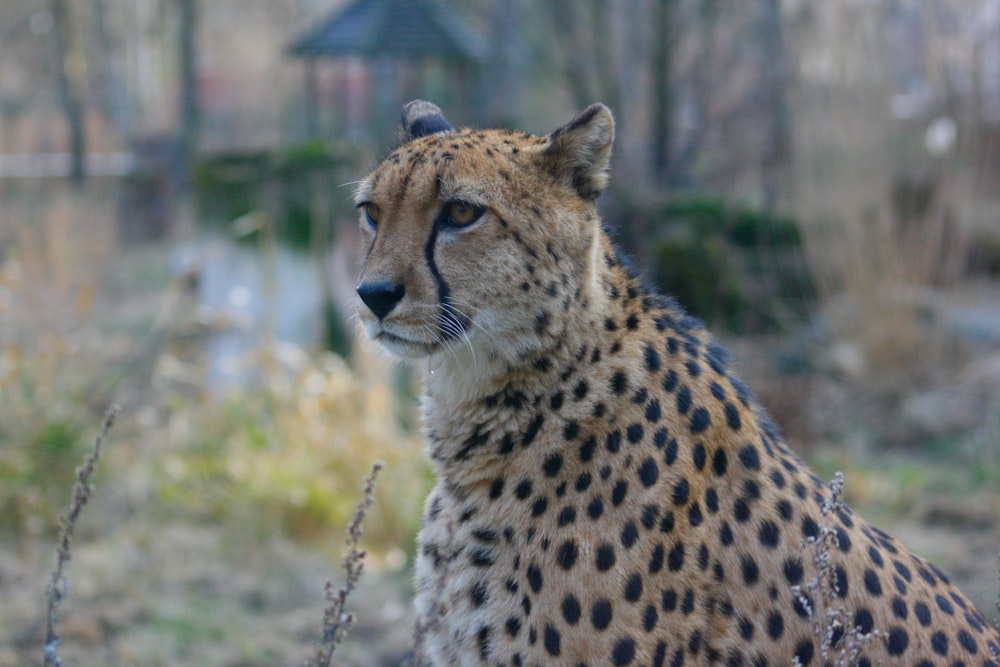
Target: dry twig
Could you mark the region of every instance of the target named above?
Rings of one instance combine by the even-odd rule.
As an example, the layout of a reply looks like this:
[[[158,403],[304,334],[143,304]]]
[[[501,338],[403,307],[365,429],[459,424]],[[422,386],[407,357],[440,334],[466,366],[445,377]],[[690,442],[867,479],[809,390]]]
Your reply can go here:
[[[359,541],[363,533],[363,522],[368,511],[375,501],[374,495],[377,475],[385,465],[381,462],[375,462],[365,480],[362,492],[362,498],[347,529],[347,542],[348,550],[342,563],[347,575],[345,586],[335,591],[332,582],[327,580],[325,586],[326,605],[324,611],[321,640],[316,652],[316,663],[306,663],[318,667],[329,667],[336,649],[355,620],[353,614],[347,612],[346,605],[349,597],[356,587],[362,575],[366,551],[359,549]]]
[[[819,535],[805,539],[799,548],[803,555],[811,546],[813,562],[817,575],[802,585],[797,585],[790,588],[797,602],[807,613],[814,626],[813,632],[819,646],[821,660],[826,664],[833,658],[833,666],[842,667],[857,664],[865,645],[881,636],[879,628],[866,633],[851,624],[847,608],[837,602],[837,580],[830,550],[838,544],[837,530],[832,524],[832,515],[848,510],[842,498],[844,483],[843,473],[838,471],[829,485],[830,495],[822,504]],[[792,664],[799,665],[797,656]]]
[[[47,609],[46,635],[44,645],[44,666],[61,667],[62,663],[58,653],[60,641],[57,633],[58,607],[68,593],[69,582],[65,570],[71,559],[71,543],[75,525],[93,490],[90,479],[96,468],[109,432],[120,409],[118,405],[112,405],[105,414],[101,429],[94,439],[92,451],[76,471],[76,480],[72,493],[69,514],[59,516],[61,527],[57,549],[57,563],[46,589]]]

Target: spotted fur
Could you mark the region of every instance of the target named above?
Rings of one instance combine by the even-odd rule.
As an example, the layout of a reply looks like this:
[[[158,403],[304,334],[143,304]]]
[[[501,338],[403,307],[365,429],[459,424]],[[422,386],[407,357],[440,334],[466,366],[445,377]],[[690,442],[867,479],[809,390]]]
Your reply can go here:
[[[623,267],[593,205],[606,184],[614,120],[606,107],[596,104],[547,137],[502,130],[454,130],[434,105],[420,101],[403,111],[403,145],[386,157],[359,187],[365,260],[359,283],[360,317],[369,336],[398,357],[431,358],[422,407],[429,455],[439,481],[428,499],[418,547],[416,608],[422,623],[425,664],[464,665],[818,665],[838,659],[857,665],[997,665],[1000,637],[940,570],[831,499],[831,491],[789,450],[747,389],[730,371],[726,352],[674,302],[645,290]]]

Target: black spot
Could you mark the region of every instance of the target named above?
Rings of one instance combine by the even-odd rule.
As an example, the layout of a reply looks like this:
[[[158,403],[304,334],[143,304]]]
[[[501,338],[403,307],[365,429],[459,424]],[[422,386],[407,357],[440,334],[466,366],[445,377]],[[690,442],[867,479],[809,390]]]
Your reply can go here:
[[[902,620],[906,620],[908,616],[908,609],[904,600],[900,597],[895,597],[892,602],[892,608],[894,615]]]
[[[917,602],[914,606],[914,612],[921,625],[925,627],[931,623],[931,614],[930,610],[926,604],[922,602]]]
[[[607,571],[613,567],[616,561],[614,547],[608,543],[603,543],[597,548],[595,559],[595,564],[598,570],[603,572]]]
[[[569,593],[564,599],[562,603],[562,614],[567,623],[571,625],[576,625],[580,618],[581,614],[581,607],[579,602],[575,596]]]
[[[532,491],[532,484],[530,480],[524,479],[519,483],[515,489],[515,496],[520,500],[524,500],[530,496]]]
[[[580,445],[579,456],[582,462],[587,462],[592,459],[596,445],[596,438],[593,435]]]
[[[759,577],[759,568],[755,560],[748,556],[743,556],[741,559],[741,563],[742,577],[745,584],[752,585],[756,583]]]
[[[692,399],[691,393],[687,385],[682,385],[676,397],[676,409],[681,414],[686,414],[691,407]]]
[[[594,628],[598,630],[605,630],[609,625],[612,618],[612,605],[607,599],[599,599],[592,605],[591,612],[591,621]]]
[[[625,392],[628,386],[628,379],[626,373],[622,370],[618,370],[613,375],[610,382],[610,387],[615,395],[620,395]]]
[[[804,574],[804,570],[801,560],[797,558],[793,559],[785,559],[783,570],[786,580],[793,586],[801,584]]]
[[[871,613],[867,608],[862,608],[856,612],[854,619],[854,624],[861,634],[867,634],[871,632],[874,626],[874,621]]]
[[[623,480],[619,480],[615,485],[612,491],[611,499],[614,506],[619,506],[624,500],[627,494],[628,483]]]
[[[594,497],[588,505],[587,510],[589,516],[596,521],[604,512],[604,508],[602,500],[598,497]]]
[[[533,592],[539,592],[543,584],[543,579],[541,571],[534,563],[528,566],[526,573],[528,582]]]
[[[905,651],[909,643],[907,631],[899,626],[889,631],[887,639],[888,651],[890,655],[897,656],[902,655]]]
[[[677,386],[678,378],[676,372],[671,368],[664,377],[662,384],[663,389],[668,392],[673,392]]]
[[[659,470],[658,466],[653,458],[650,457],[643,460],[638,469],[638,475],[643,485],[647,488],[655,484],[659,476]]]
[[[699,526],[703,521],[703,514],[699,504],[696,502],[689,507],[688,516],[689,524],[693,527]]]
[[[773,640],[778,640],[783,633],[783,618],[778,612],[772,612],[767,619],[767,632],[769,637]]]
[[[746,501],[742,499],[737,499],[734,503],[734,517],[738,523],[744,523],[748,521],[750,517],[750,508]]]
[[[852,544],[850,539],[846,532],[841,527],[836,527],[835,532],[839,550],[845,553],[850,551]]]
[[[765,521],[761,523],[759,531],[759,540],[762,545],[769,548],[775,548],[777,547],[780,535],[780,531],[775,523],[771,521]]]
[[[721,476],[725,474],[728,466],[728,457],[726,451],[721,448],[716,450],[713,456],[712,468],[717,476]]]
[[[626,433],[628,441],[634,444],[640,442],[643,436],[643,428],[641,424],[636,423],[628,426]]]
[[[734,404],[727,402],[724,407],[727,423],[731,429],[736,431],[740,430],[742,423],[738,408]]]
[[[659,421],[662,415],[659,400],[654,399],[646,406],[645,413],[646,420],[651,423],[655,423]]]
[[[811,639],[804,639],[797,644],[795,650],[795,657],[798,658],[798,665],[804,667],[811,664],[814,652],[814,645]]]
[[[664,612],[669,612],[673,611],[677,608],[678,600],[676,592],[672,589],[667,589],[661,592],[661,606]]]
[[[472,565],[476,567],[491,567],[495,562],[495,557],[490,550],[481,548],[475,548],[470,551],[469,558]]]
[[[488,595],[487,584],[482,579],[474,584],[470,592],[470,596],[475,607],[481,607],[488,599]]]
[[[544,414],[538,414],[529,424],[522,438],[521,445],[526,448],[531,445],[538,433],[544,421]]]
[[[947,656],[948,652],[948,639],[945,633],[939,631],[932,634],[931,639],[931,645],[934,652],[939,655],[943,656]]]
[[[664,560],[664,549],[662,544],[657,544],[654,548],[653,552],[651,555],[648,568],[650,574],[657,574],[662,568]]]
[[[707,452],[704,444],[698,442],[693,449],[692,457],[695,467],[700,471],[704,469],[707,461]]]
[[[745,640],[749,641],[753,639],[755,632],[755,626],[750,620],[743,616],[740,616],[738,620],[739,631],[741,635]]]
[[[729,546],[733,544],[734,538],[733,534],[728,524],[724,522],[720,531],[720,541],[723,546]]]
[[[658,371],[661,368],[662,364],[661,358],[658,352],[651,346],[647,346],[645,350],[645,364],[647,371],[652,372]]]
[[[718,512],[719,506],[718,494],[714,488],[710,488],[706,490],[705,497],[706,508],[707,508],[710,514],[715,514]]]
[[[880,580],[874,570],[869,569],[864,572],[864,583],[866,591],[873,596],[882,596],[882,588]]]
[[[501,478],[496,478],[491,484],[489,495],[490,499],[494,500],[500,497],[502,493],[504,486],[504,480]]]
[[[623,547],[627,549],[632,548],[638,539],[638,529],[634,521],[629,520],[621,531],[620,540]]]
[[[564,570],[568,570],[572,569],[576,562],[578,557],[578,548],[576,543],[571,540],[566,540],[560,547],[557,553],[557,562]]]
[[[785,499],[780,499],[776,506],[780,517],[785,521],[790,521],[794,513],[791,503]]]
[[[564,439],[569,440],[573,440],[578,436],[579,432],[579,424],[575,421],[568,421],[564,427],[563,432]]]
[[[558,474],[563,464],[563,459],[561,455],[556,453],[549,456],[545,461],[543,465],[543,471],[546,476],[552,477]]]
[[[659,615],[655,605],[647,605],[644,611],[643,618],[643,628],[647,633],[652,631],[655,627],[658,621],[658,617]]]
[[[644,506],[641,518],[642,525],[648,530],[650,530],[654,527],[659,516],[660,509],[656,505],[648,504]]]
[[[957,632],[957,638],[965,650],[971,654],[975,654],[977,651],[977,646],[974,638],[966,630],[962,629]]]
[[[511,638],[515,638],[518,634],[521,627],[521,623],[519,617],[511,616],[505,621],[505,628],[506,632]]]
[[[694,593],[692,589],[687,589],[681,602],[681,612],[686,615],[690,614],[694,611],[695,607]]]
[[[589,388],[587,384],[584,380],[580,380],[575,386],[573,390],[573,394],[576,399],[581,400],[587,395]]]
[[[664,515],[660,522],[659,527],[661,532],[667,534],[673,531],[675,524],[675,519],[673,513],[668,511]]]
[[[565,506],[560,512],[557,518],[557,524],[561,527],[575,522],[577,512],[574,506]]]
[[[619,667],[632,664],[635,654],[635,641],[631,638],[627,637],[619,640],[613,649],[612,654],[612,660],[614,665]]]
[[[671,439],[666,445],[664,452],[664,460],[667,465],[671,465],[676,461],[678,453],[678,444],[676,439]]]
[[[618,429],[609,433],[606,438],[606,448],[609,452],[614,453],[620,452],[621,440],[621,433]]]
[[[686,504],[689,500],[690,488],[688,481],[684,477],[675,484],[672,494],[672,500],[675,505],[682,506]]]
[[[668,566],[670,571],[675,572],[680,570],[683,566],[685,549],[683,542],[678,542],[671,550],[668,556]]]
[[[557,656],[561,654],[560,641],[560,636],[557,630],[551,625],[546,625],[544,632],[544,645],[547,653],[553,656]]]
[[[947,599],[940,595],[936,595],[935,600],[940,610],[946,614],[950,616],[954,615],[954,609],[951,603]]]
[[[703,407],[698,407],[692,414],[690,422],[690,431],[695,434],[703,432],[710,426],[711,422],[710,414],[707,409]]]
[[[749,470],[754,471],[759,470],[760,466],[759,456],[756,448],[752,445],[745,445],[738,451],[738,458],[742,465]]]
[[[701,367],[697,362],[693,360],[689,360],[686,364],[686,368],[690,377],[698,377],[701,373]]]
[[[643,584],[641,575],[637,573],[633,573],[627,580],[625,585],[624,596],[627,601],[634,602],[638,601],[641,597],[643,588]]]
[[[841,565],[837,565],[834,569],[834,589],[840,598],[845,598],[847,595],[849,586],[848,581],[847,572]]]
[[[802,533],[807,538],[816,538],[819,534],[819,528],[816,522],[811,517],[807,516],[803,518],[802,525]]]
[[[587,472],[582,472],[577,478],[575,484],[575,488],[577,492],[582,492],[586,490],[590,486],[592,482],[592,478],[591,474]]]
[[[897,571],[903,578],[906,582],[910,582],[912,579],[912,574],[908,567],[902,563],[894,560],[894,566]],[[870,548],[870,552],[875,549]]]

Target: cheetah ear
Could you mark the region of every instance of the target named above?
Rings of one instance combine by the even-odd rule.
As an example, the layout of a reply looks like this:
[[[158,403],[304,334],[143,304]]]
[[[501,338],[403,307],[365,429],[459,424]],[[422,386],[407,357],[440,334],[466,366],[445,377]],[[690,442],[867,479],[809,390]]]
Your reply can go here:
[[[597,103],[591,105],[567,124],[548,135],[548,145],[543,155],[552,173],[572,186],[584,200],[593,201],[603,192],[608,182],[608,170],[614,133],[614,121],[611,111],[603,104]]]
[[[405,143],[417,138],[434,134],[449,132],[455,128],[447,121],[438,107],[432,103],[422,100],[413,100],[404,105],[401,116],[401,122],[399,130],[400,139]]]

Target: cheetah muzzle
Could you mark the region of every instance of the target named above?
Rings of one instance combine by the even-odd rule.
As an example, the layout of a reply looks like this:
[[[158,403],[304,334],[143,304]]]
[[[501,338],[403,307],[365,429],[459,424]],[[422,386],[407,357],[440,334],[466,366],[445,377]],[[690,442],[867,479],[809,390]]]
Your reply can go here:
[[[418,542],[416,609],[420,631],[419,664],[441,665],[887,665],[998,665],[1000,637],[941,571],[853,513],[789,449],[745,386],[729,372],[726,352],[672,300],[649,292],[624,269],[602,225],[594,203],[605,187],[615,122],[606,106],[595,104],[546,137],[503,130],[455,130],[433,104],[417,100],[404,107],[400,145],[361,183],[354,197],[361,213],[364,261],[358,286],[360,320],[369,336],[399,358],[432,358],[422,406],[430,459],[439,481],[428,499]]]

